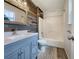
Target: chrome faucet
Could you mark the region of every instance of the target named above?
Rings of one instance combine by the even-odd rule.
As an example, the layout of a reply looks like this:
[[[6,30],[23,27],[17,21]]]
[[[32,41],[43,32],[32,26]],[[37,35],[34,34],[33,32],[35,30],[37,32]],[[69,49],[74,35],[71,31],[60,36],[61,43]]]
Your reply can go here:
[[[14,33],[11,34],[15,35],[16,33],[15,29],[10,30]]]

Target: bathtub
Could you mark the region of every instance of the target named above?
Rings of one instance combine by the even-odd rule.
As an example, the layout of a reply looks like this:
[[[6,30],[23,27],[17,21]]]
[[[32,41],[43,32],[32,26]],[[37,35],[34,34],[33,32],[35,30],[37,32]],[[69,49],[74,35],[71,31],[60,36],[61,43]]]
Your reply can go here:
[[[64,48],[64,40],[58,40],[46,38],[40,38],[38,41],[39,44],[43,46],[49,46],[53,47]]]

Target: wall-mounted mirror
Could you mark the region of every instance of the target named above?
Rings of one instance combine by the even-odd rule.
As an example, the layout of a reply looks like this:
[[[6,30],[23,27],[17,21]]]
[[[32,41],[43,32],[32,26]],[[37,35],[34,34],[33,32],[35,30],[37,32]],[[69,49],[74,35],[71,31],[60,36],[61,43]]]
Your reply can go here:
[[[15,13],[12,11],[11,11],[4,9],[4,20],[7,21],[5,20],[10,21],[15,21]]]

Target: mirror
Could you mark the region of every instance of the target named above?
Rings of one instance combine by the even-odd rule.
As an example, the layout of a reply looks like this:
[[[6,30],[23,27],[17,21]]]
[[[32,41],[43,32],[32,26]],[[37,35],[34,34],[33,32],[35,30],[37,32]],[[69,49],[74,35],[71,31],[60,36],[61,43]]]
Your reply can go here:
[[[15,13],[11,11],[4,9],[4,20],[11,21],[15,21]]]

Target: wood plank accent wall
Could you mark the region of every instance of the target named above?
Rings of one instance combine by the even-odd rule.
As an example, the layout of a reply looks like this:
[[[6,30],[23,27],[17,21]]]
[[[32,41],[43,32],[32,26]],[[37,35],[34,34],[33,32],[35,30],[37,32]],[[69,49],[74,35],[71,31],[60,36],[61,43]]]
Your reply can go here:
[[[4,29],[5,31],[11,31],[12,29],[15,29],[15,30],[29,30],[34,32],[38,32],[38,17],[40,17],[41,15],[40,13],[42,13],[42,10],[33,4],[31,0],[26,0],[27,3],[27,6],[28,6],[29,10],[27,11],[27,16],[26,17],[27,17],[27,22],[30,22],[30,23],[27,23],[27,25],[18,22],[15,22],[15,21],[13,22],[13,21],[11,22],[11,21],[8,21],[8,22],[5,21],[4,24],[5,24]],[[5,0],[5,2],[9,3],[11,5],[25,12],[24,10],[16,6],[17,6],[10,3]],[[39,13],[40,15],[38,16],[37,13]],[[37,11],[37,8],[39,9],[39,11]],[[28,13],[29,13],[29,14]],[[30,14],[30,15],[29,14]],[[43,16],[43,15],[42,16]]]
[[[31,0],[26,0],[27,4],[27,6],[28,6],[30,11],[31,11],[35,14],[37,14],[37,6],[34,5]]]

